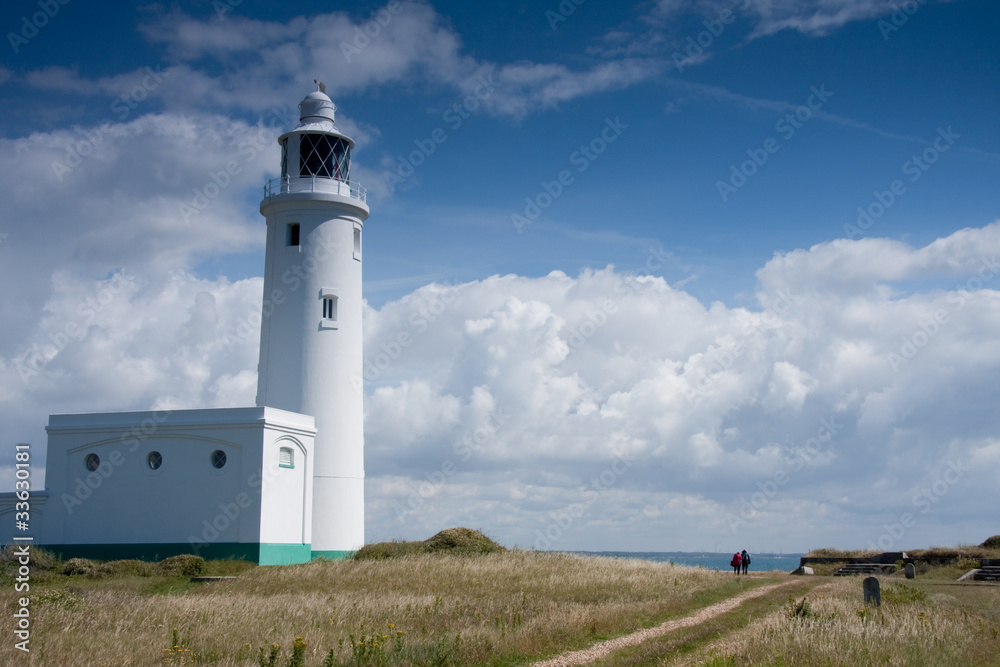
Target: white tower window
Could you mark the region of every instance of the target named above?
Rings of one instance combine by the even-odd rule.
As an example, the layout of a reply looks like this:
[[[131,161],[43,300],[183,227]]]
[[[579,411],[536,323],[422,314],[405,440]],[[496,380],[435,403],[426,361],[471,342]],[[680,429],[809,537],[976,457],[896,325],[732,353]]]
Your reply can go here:
[[[353,259],[360,261],[361,259],[361,227],[356,224],[353,229]]]
[[[279,467],[286,468],[294,468],[294,458],[293,449],[286,447],[279,448]]]
[[[300,246],[300,223],[289,223],[287,226],[286,242],[288,246]]]
[[[333,329],[338,328],[338,308],[339,294],[336,289],[324,288],[321,290],[322,312],[321,328],[329,328]]]

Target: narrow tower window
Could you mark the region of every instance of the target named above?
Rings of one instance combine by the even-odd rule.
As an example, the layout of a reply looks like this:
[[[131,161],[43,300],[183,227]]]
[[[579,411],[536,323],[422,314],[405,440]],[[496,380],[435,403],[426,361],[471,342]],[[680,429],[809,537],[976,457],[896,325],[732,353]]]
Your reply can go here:
[[[322,313],[321,328],[328,329],[334,329],[338,328],[338,308],[339,294],[337,289],[323,288],[320,294],[322,305]]]
[[[279,449],[279,467],[286,468],[294,468],[294,460],[292,448],[283,447]]]
[[[287,246],[300,246],[300,223],[289,223],[287,229]]]
[[[337,317],[337,296],[329,296],[323,298],[323,317],[324,319],[336,321]]]
[[[355,226],[353,230],[353,258],[357,260],[361,260],[361,227]]]

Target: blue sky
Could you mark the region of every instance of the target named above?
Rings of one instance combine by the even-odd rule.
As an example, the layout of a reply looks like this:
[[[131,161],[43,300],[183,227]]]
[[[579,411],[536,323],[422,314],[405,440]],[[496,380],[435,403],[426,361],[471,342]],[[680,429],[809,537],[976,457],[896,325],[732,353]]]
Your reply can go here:
[[[419,537],[456,522],[486,528],[508,543],[534,545],[565,508],[584,503],[584,512],[549,548],[692,549],[750,539],[755,549],[866,546],[907,510],[920,516],[902,546],[977,541],[999,531],[975,498],[996,490],[1000,450],[995,412],[1000,308],[991,272],[1000,206],[1000,44],[994,35],[1000,9],[985,0],[943,2],[682,0],[636,3],[538,3],[265,3],[53,4],[42,21],[38,2],[8,2],[0,9],[2,118],[0,275],[11,288],[0,295],[0,430],[6,442],[42,442],[48,413],[252,404],[257,339],[223,346],[236,314],[259,307],[264,237],[258,206],[263,181],[277,174],[276,136],[294,123],[295,105],[321,78],[338,108],[338,125],[357,140],[353,177],[368,188],[372,213],[365,230],[366,349],[376,351],[434,305],[446,305],[414,347],[367,380],[368,537]],[[741,504],[787,468],[824,419],[841,419],[834,441],[752,513]],[[489,406],[512,416],[446,485],[420,487],[483,422]],[[193,220],[184,221],[180,210],[232,158],[241,171]],[[916,498],[959,460],[977,462],[926,514]],[[591,502],[580,486],[620,457],[638,462]],[[111,300],[91,317],[74,306],[103,293]],[[67,312],[85,333],[59,344]],[[81,145],[88,154],[70,169],[57,168]],[[194,317],[211,300],[209,325]],[[596,317],[595,334],[575,336]],[[873,214],[861,230],[858,208]]]

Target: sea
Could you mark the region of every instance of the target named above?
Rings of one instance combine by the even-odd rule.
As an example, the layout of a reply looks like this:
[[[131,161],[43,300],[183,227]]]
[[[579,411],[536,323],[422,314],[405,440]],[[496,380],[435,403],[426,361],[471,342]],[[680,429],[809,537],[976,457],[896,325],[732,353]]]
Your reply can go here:
[[[730,564],[733,553],[693,552],[628,552],[606,551],[600,552],[576,551],[572,553],[580,555],[638,559],[659,562],[668,562],[676,564],[715,570],[732,571]],[[802,554],[764,553],[759,554],[751,553],[750,571],[762,571],[779,570],[790,572],[798,568]]]

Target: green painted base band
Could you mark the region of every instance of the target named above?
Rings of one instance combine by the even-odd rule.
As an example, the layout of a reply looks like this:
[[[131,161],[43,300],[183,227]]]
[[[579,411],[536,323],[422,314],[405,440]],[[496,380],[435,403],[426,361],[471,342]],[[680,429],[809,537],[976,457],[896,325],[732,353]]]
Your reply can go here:
[[[311,560],[312,552],[309,544],[283,544],[261,543],[259,546],[259,557],[258,564],[263,565],[282,565],[306,563]]]
[[[356,552],[350,549],[349,551],[311,551],[311,558],[315,560],[319,558],[331,560],[343,560],[348,558]]]
[[[313,553],[309,544],[239,543],[135,543],[131,544],[90,544],[44,545],[39,546],[58,555],[64,559],[75,558],[86,558],[96,560],[108,560],[135,559],[147,561],[157,561],[172,556],[183,554],[196,554],[208,560],[225,559],[242,559],[262,565],[276,565],[302,563],[310,561]]]

